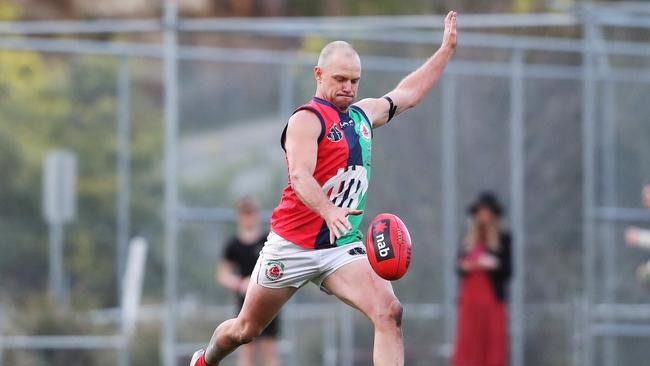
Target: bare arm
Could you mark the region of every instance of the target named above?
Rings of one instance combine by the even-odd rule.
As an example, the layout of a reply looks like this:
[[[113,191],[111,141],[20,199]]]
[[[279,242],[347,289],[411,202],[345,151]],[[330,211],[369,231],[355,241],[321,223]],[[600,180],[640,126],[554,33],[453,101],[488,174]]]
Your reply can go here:
[[[227,260],[222,260],[217,267],[216,275],[216,279],[218,283],[230,290],[241,294],[245,293],[248,283],[247,278],[244,278],[236,274],[233,263]]]
[[[442,43],[439,49],[420,67],[408,75],[398,84],[396,88],[385,95],[392,100],[395,107],[394,116],[399,114],[417,105],[426,95],[437,82],[455,50],[457,41],[457,13],[450,10],[445,19],[445,26]],[[384,98],[367,98],[356,103],[366,114],[371,120],[374,129],[383,125],[389,120],[390,106],[390,102]]]
[[[629,227],[625,233],[627,243],[631,246],[635,246],[646,249],[650,249],[650,230],[647,230],[636,227]]]
[[[313,175],[316,167],[318,144],[318,138],[321,132],[321,125],[316,115],[309,111],[300,111],[291,117],[288,124],[285,145],[287,155],[289,174],[292,188],[302,202],[313,211],[324,218],[330,231],[330,242],[334,244],[334,237],[339,238],[352,228],[346,216],[350,214],[360,214],[362,211],[339,208],[333,205],[327,197]]]

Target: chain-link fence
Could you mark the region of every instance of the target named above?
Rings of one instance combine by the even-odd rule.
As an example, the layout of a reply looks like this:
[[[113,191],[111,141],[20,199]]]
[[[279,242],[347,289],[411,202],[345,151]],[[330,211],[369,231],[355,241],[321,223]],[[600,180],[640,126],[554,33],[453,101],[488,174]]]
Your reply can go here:
[[[293,108],[309,100],[315,89],[312,73],[318,50],[331,39],[348,39],[361,54],[363,71],[359,97],[380,97],[435,51],[440,40],[441,17],[397,17],[179,20],[170,6],[163,21],[14,23],[2,27],[0,62],[4,97],[0,102],[5,194],[2,211],[3,253],[2,266],[4,310],[0,348],[4,364],[126,364],[130,360],[105,352],[85,352],[78,362],[66,359],[66,338],[19,338],[24,335],[119,335],[118,318],[109,311],[85,310],[118,306],[128,238],[141,234],[151,242],[138,335],[131,340],[131,364],[185,365],[192,350],[206,343],[217,323],[233,315],[234,297],[214,282],[214,271],[227,237],[234,231],[233,203],[245,193],[257,196],[268,214],[286,183],[286,169],[278,138]],[[648,291],[634,279],[634,268],[646,254],[623,246],[622,231],[631,222],[647,222],[647,214],[640,209],[640,187],[650,178],[649,57],[650,10],[594,6],[569,14],[511,15],[461,15],[459,47],[443,78],[421,105],[375,132],[373,175],[365,222],[380,212],[394,212],[407,223],[416,248],[409,274],[393,285],[405,308],[404,332],[407,365],[447,364],[454,336],[456,295],[455,252],[465,224],[467,203],[481,190],[495,190],[507,205],[506,223],[514,235],[515,276],[511,284],[510,308],[512,365],[633,365],[649,356],[642,337],[650,335]],[[284,365],[366,365],[372,362],[372,327],[360,314],[311,287],[305,287],[283,309],[282,354]],[[24,287],[48,287],[48,227],[41,217],[41,166],[46,153],[53,148],[71,150],[78,158],[77,219],[64,226],[63,308],[72,309],[78,323],[23,317],[44,305],[25,306]],[[39,38],[40,33],[111,34],[141,31],[143,40],[162,38],[162,44],[94,39]],[[76,344],[80,348],[127,349],[121,338]],[[41,354],[22,351],[30,348],[49,349]]]

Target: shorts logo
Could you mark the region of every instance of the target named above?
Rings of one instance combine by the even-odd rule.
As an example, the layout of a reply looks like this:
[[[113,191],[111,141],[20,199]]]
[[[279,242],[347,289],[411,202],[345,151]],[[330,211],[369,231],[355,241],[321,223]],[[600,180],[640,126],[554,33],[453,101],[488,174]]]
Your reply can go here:
[[[336,142],[342,140],[343,136],[342,132],[337,129],[336,126],[337,125],[332,125],[332,127],[330,129],[327,137],[329,141]]]
[[[364,123],[361,123],[360,125],[360,129],[362,137],[366,140],[370,140],[370,133],[368,129]]]
[[[265,275],[268,280],[273,281],[279,280],[283,276],[284,272],[284,265],[281,261],[275,260],[268,260],[265,265]]]
[[[379,262],[390,259],[394,258],[394,253],[391,241],[390,232],[390,220],[385,219],[377,221],[373,225],[372,232],[373,240],[373,244],[375,255],[377,262]]]
[[[366,253],[365,249],[364,249],[361,247],[357,247],[350,249],[348,252],[348,254],[352,256],[359,255],[365,255]]]

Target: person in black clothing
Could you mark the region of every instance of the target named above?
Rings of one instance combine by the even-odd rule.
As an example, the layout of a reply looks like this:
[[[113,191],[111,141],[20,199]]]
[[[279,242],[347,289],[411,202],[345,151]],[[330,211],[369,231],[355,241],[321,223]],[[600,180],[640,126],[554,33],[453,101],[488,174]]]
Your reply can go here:
[[[629,246],[646,249],[650,249],[650,230],[641,228],[634,226],[626,228],[625,239]],[[650,260],[637,267],[637,276],[639,281],[647,285],[650,285]],[[642,193],[642,200],[645,207],[650,210],[650,183],[644,186]]]
[[[238,201],[237,205],[238,223],[238,230],[236,235],[230,239],[225,247],[222,259],[217,268],[216,278],[220,284],[236,293],[238,297],[239,310],[241,310],[249,282],[250,276],[253,271],[260,252],[266,240],[267,233],[261,227],[258,206],[249,196]],[[264,365],[273,366],[280,366],[279,359],[277,352],[276,339],[279,331],[278,326],[279,319],[276,317],[263,332],[257,341],[242,346],[238,363],[239,366],[255,366],[257,348],[261,351]]]
[[[506,366],[508,362],[508,327],[506,302],[507,296],[507,285],[511,276],[511,235],[501,227],[501,218],[503,210],[496,196],[490,192],[483,192],[468,210],[471,217],[467,230],[459,251],[458,270],[461,277],[459,303],[459,317],[454,354],[452,362],[453,366]]]

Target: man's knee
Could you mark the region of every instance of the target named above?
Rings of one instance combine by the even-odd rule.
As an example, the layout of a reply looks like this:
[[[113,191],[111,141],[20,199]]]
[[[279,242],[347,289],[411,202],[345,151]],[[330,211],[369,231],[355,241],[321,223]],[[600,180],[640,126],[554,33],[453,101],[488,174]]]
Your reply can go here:
[[[372,319],[376,327],[394,327],[399,328],[401,327],[403,312],[403,308],[401,304],[397,298],[393,298],[388,300],[383,304],[378,307]]]
[[[264,328],[253,324],[252,323],[243,321],[238,324],[237,330],[234,335],[235,341],[239,344],[244,344],[251,343],[254,339],[260,335]]]

